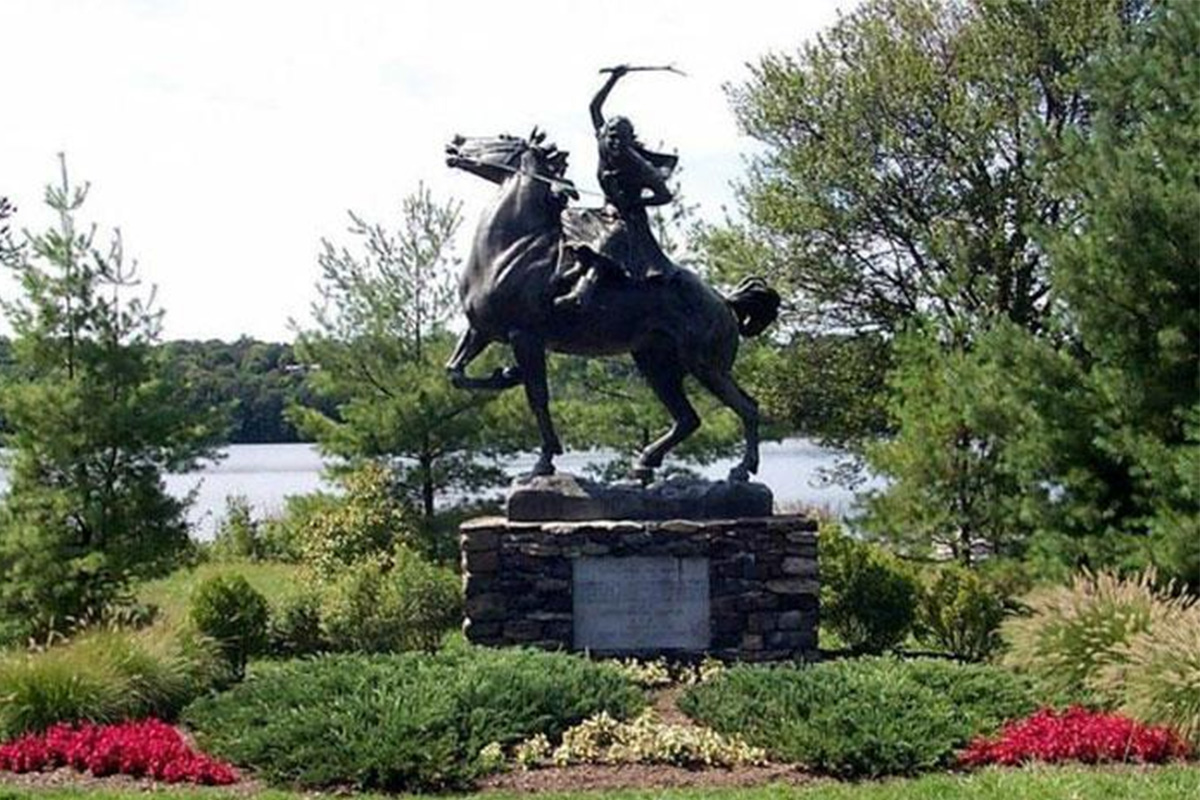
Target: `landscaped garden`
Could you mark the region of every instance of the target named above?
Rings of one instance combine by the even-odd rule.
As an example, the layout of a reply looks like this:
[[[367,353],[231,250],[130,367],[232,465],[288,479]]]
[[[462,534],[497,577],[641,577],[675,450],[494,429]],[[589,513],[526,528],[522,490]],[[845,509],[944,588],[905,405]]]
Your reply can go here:
[[[229,785],[241,791],[504,792],[622,789],[736,797],[1126,797],[1187,797],[1200,788],[1200,770],[1193,760],[1200,737],[1200,605],[1146,575],[1079,574],[1068,584],[1040,585],[1009,595],[1012,579],[981,578],[952,564],[916,569],[824,522],[821,535],[827,660],[814,664],[763,665],[590,659],[581,654],[473,647],[451,631],[459,608],[454,593],[411,598],[405,588],[435,579],[438,569],[408,545],[365,524],[329,537],[331,521],[350,519],[362,495],[351,492],[294,525],[288,561],[230,555],[231,537],[257,541],[264,531],[226,529],[199,564],[141,586],[131,602],[144,613],[135,620],[80,631],[29,651],[9,650],[0,665],[0,792],[62,795],[123,792],[148,783]]]
[[[0,798],[101,800],[153,792],[176,798],[440,795],[573,797],[599,789],[617,797],[846,800],[1200,798],[1200,333],[1196,305],[1200,272],[1200,4],[1183,0],[867,0],[791,57],[767,55],[731,95],[739,123],[763,145],[742,188],[745,219],[690,231],[710,281],[734,287],[760,269],[786,294],[783,325],[744,347],[739,376],[761,404],[765,433],[816,438],[850,455],[840,479],[879,478],[845,517],[815,509],[819,575],[809,551],[705,562],[739,591],[695,599],[710,628],[757,645],[675,660],[602,658],[561,648],[479,647],[468,641],[457,528],[483,490],[507,480],[496,460],[533,442],[530,419],[499,391],[467,397],[445,377],[457,312],[447,272],[460,206],[435,202],[424,185],[405,201],[397,233],[351,215],[362,253],[323,241],[313,326],[297,335],[288,405],[265,384],[252,393],[276,414],[271,426],[319,443],[334,489],[295,497],[266,519],[234,497],[213,541],[199,542],[164,479],[215,457],[231,425],[233,376],[213,384],[189,355],[210,349],[231,372],[223,347],[159,348],[160,314],[141,298],[118,236],[103,250],[77,215],[88,192],[62,177],[45,195],[57,228],[16,236],[13,203],[0,196],[0,262],[15,272],[23,297],[0,303],[14,337],[0,346]],[[652,439],[653,392],[631,393],[620,369],[556,360],[564,438],[579,447],[626,447],[598,472],[620,473]],[[567,555],[551,543],[565,574],[514,578],[511,562],[541,548],[472,550],[463,559],[486,562],[492,596],[550,595],[570,608]],[[779,596],[819,592],[819,648],[779,650],[804,640]],[[680,455],[702,461],[725,453],[738,434],[718,416]],[[535,607],[529,639],[545,646],[543,621],[569,641],[575,614]],[[522,371],[495,361],[491,378],[454,377],[499,389]],[[735,662],[730,652],[781,655],[774,663]],[[564,204],[570,182],[537,174]],[[512,619],[479,619],[506,642]],[[615,78],[669,67],[606,68]],[[562,171],[566,154],[546,144],[549,165]],[[615,574],[624,555],[600,548]]]

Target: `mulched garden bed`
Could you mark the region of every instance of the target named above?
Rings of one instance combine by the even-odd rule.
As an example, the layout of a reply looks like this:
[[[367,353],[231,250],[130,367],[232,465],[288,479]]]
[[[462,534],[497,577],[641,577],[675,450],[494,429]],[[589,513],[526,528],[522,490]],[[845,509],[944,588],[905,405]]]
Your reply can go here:
[[[209,792],[237,797],[257,795],[268,787],[262,782],[243,776],[234,784],[216,787],[198,787],[193,784],[169,784],[146,777],[140,778],[120,774],[98,777],[65,766],[52,770],[22,773],[0,772],[0,787],[15,787],[35,789],[63,789],[98,790],[127,793],[137,792],[152,793],[169,793],[176,790],[194,790],[202,788]]]

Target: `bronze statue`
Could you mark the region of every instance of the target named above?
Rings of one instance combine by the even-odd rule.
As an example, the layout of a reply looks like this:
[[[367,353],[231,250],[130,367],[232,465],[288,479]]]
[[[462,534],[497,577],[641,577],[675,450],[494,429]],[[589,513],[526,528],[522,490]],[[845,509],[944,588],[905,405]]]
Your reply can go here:
[[[565,208],[568,199],[579,195],[565,176],[567,157],[535,129],[531,137],[457,138],[447,147],[447,163],[500,185],[498,197],[481,218],[458,289],[469,324],[447,366],[451,381],[462,389],[499,390],[523,384],[543,442],[534,475],[553,474],[553,457],[563,451],[549,414],[545,350],[585,356],[632,355],[638,369],[670,413],[674,425],[640,454],[635,474],[647,481],[669,450],[699,428],[700,420],[684,393],[683,380],[689,373],[742,419],[746,451],[728,477],[744,481],[758,468],[758,405],[734,381],[731,374],[740,335],[755,336],[775,320],[781,298],[758,278],[745,278],[726,299],[693,274],[670,263],[651,236],[645,207],[661,200],[674,157],[654,155],[639,145],[627,121],[604,119],[600,109],[613,83],[632,68],[615,68],[591,106],[602,152],[600,179],[610,207],[603,210]],[[517,364],[481,378],[466,375],[466,366],[494,341],[511,345]],[[564,275],[590,274],[583,302],[560,302]]]

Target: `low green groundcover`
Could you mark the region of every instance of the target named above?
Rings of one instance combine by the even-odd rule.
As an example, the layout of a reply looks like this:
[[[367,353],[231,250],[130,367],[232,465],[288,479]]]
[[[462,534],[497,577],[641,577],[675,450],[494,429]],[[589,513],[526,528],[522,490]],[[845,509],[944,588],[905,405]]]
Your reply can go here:
[[[465,786],[483,770],[477,754],[488,743],[514,744],[539,732],[554,738],[567,728],[602,710],[622,719],[641,709],[644,697],[616,669],[575,656],[522,650],[489,650],[458,645],[436,654],[414,653],[380,656],[326,656],[256,666],[250,680],[226,693],[194,703],[183,714],[205,751],[251,769],[271,783],[310,787],[348,786],[391,790],[433,790]]]
[[[1023,679],[999,668],[925,659],[902,661],[891,657],[829,662],[808,667],[736,667],[713,681],[693,687],[681,698],[680,707],[691,716],[723,733],[740,735],[751,744],[765,748],[773,759],[799,763],[826,773],[846,777],[910,774],[953,764],[955,752],[976,735],[992,732],[1007,720],[1025,715],[1036,707],[1030,685]]]

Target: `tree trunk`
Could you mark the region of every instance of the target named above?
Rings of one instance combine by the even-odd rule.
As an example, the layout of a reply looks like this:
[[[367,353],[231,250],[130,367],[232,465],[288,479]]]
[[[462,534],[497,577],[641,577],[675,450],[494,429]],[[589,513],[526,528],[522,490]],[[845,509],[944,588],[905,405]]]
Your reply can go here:
[[[421,475],[422,508],[424,517],[431,520],[434,515],[435,511],[435,488],[433,480],[433,458],[428,455],[422,455],[419,460]]]

